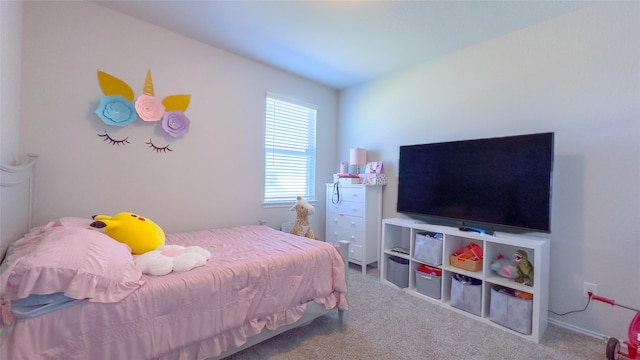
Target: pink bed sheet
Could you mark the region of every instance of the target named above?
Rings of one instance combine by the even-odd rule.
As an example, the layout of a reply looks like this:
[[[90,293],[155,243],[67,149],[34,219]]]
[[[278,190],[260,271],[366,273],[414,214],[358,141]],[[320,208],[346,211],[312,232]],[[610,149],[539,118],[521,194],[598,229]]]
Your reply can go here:
[[[314,301],[328,308],[347,309],[344,262],[332,244],[291,235],[263,226],[242,226],[238,227],[167,235],[167,243],[188,246],[196,245],[207,249],[213,254],[206,265],[186,272],[157,277],[144,275],[145,284],[119,303],[105,304],[86,302],[33,318],[18,320],[0,346],[0,359],[200,359],[216,356],[230,348],[242,345],[248,337],[258,334],[264,327],[272,330],[297,321],[305,310],[307,301]]]

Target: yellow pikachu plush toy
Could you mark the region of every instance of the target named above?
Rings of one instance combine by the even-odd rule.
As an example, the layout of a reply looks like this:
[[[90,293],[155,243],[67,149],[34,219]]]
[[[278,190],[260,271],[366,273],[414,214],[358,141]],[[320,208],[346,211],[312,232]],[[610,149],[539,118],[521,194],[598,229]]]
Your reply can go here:
[[[105,234],[122,243],[128,245],[131,249],[133,254],[139,255],[155,249],[164,245],[165,241],[165,235],[163,230],[155,223],[149,219],[130,212],[120,212],[113,216],[101,215],[93,215],[93,221],[89,226],[99,229],[104,229]]]

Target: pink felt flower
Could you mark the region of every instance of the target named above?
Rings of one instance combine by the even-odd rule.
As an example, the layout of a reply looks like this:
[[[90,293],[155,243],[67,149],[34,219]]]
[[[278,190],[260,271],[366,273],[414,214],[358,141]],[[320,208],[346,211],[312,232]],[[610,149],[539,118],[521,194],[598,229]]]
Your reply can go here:
[[[170,111],[172,112],[167,112],[163,115],[162,126],[163,130],[173,137],[178,137],[188,132],[189,129],[190,121],[182,111]]]
[[[153,96],[145,94],[140,94],[135,102],[135,108],[138,115],[142,120],[147,121],[157,121],[161,120],[163,115],[165,112],[165,107],[160,100]]]

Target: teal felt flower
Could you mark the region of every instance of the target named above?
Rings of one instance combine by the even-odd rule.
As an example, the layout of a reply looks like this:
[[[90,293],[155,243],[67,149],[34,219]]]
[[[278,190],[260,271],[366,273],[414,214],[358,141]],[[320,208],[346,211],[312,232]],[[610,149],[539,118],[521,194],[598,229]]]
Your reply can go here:
[[[110,125],[123,127],[128,125],[137,119],[137,115],[133,105],[121,95],[116,95],[108,96],[104,95],[101,99],[98,107],[95,112],[105,124]]]

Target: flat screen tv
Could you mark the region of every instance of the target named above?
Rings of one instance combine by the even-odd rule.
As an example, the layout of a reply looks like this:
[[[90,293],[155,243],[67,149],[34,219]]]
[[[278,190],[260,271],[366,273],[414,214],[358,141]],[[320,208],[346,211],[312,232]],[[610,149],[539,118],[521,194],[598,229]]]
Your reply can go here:
[[[476,230],[491,233],[495,230],[519,232],[550,232],[550,214],[552,174],[554,154],[554,132],[523,135],[401,146],[399,152],[399,177],[397,211],[411,217],[458,226],[465,230]]]

